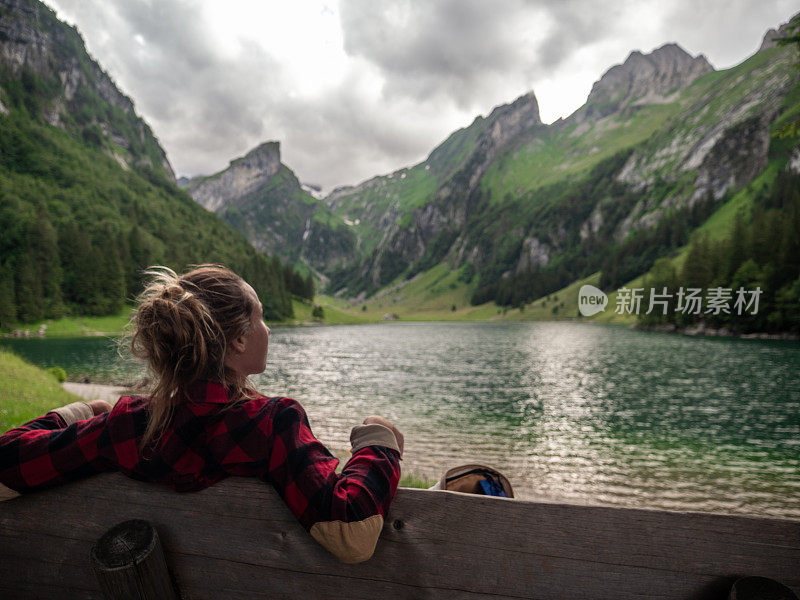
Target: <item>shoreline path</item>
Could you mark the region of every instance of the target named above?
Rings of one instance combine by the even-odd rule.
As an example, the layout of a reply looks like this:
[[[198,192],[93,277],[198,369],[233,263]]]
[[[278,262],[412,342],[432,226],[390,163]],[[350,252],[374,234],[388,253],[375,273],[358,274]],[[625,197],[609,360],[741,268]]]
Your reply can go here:
[[[119,386],[89,383],[65,382],[62,385],[65,390],[80,397],[85,400],[104,400],[113,405],[117,402],[120,396],[125,394],[127,387]]]

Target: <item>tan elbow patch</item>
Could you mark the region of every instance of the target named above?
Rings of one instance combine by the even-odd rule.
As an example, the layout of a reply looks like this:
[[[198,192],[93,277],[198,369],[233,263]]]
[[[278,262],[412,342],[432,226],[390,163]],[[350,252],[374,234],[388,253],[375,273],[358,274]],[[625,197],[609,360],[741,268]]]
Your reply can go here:
[[[78,421],[83,420],[90,419],[94,416],[92,408],[86,402],[78,401],[55,409],[52,411],[60,415],[65,421],[68,426]]]
[[[21,495],[21,494],[10,488],[1,483],[0,484],[0,501],[9,500],[17,497]]]
[[[353,453],[367,446],[376,445],[388,447],[399,451],[399,445],[392,430],[387,427],[376,423],[365,425],[357,425],[352,428],[350,437],[351,445],[351,452]]]
[[[310,532],[314,539],[334,555],[342,563],[358,563],[368,560],[374,552],[383,524],[383,515],[374,515],[361,521],[353,522],[332,521],[320,522],[313,525]]]

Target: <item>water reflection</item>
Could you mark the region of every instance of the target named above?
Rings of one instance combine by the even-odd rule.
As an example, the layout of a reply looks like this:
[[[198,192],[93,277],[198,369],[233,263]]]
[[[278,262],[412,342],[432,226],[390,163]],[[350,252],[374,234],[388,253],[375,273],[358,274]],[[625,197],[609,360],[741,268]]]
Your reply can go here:
[[[267,371],[256,380],[263,393],[296,397],[305,407],[314,432],[338,456],[346,460],[350,428],[369,414],[381,414],[398,424],[407,437],[403,469],[437,479],[445,468],[470,461],[485,462],[507,473],[520,497],[691,510],[704,510],[800,517],[800,344],[753,340],[701,339],[576,323],[393,323],[376,325],[273,329]],[[88,357],[68,369],[96,369],[100,376],[126,377],[131,367],[101,356],[113,356],[95,340],[78,340],[70,351],[45,344],[37,349],[46,355],[69,352]],[[23,353],[31,350],[30,339],[14,348]]]

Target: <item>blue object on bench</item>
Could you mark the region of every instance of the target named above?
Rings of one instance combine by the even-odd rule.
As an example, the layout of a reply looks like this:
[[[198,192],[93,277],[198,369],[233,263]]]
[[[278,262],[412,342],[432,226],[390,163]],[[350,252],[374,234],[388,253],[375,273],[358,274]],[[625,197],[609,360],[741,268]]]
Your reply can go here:
[[[507,495],[500,484],[496,481],[492,479],[490,480],[484,479],[479,482],[480,486],[483,491],[484,495],[507,497]]]

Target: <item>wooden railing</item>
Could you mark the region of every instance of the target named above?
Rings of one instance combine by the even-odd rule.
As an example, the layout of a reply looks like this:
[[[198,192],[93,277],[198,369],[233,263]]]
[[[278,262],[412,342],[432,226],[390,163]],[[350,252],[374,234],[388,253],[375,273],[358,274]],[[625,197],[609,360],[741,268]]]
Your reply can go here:
[[[198,493],[179,494],[163,486],[138,482],[116,473],[104,474],[0,503],[0,598],[102,598],[90,561],[90,549],[105,531],[124,520],[143,519],[153,523],[161,539],[170,572],[182,598],[215,600],[261,598],[313,599],[522,598],[551,599],[725,599],[735,578],[751,574],[774,578],[800,593],[800,521],[736,516],[532,502],[440,491],[399,488],[373,558],[355,565],[340,563],[306,533],[271,487],[254,479],[231,478]]]

